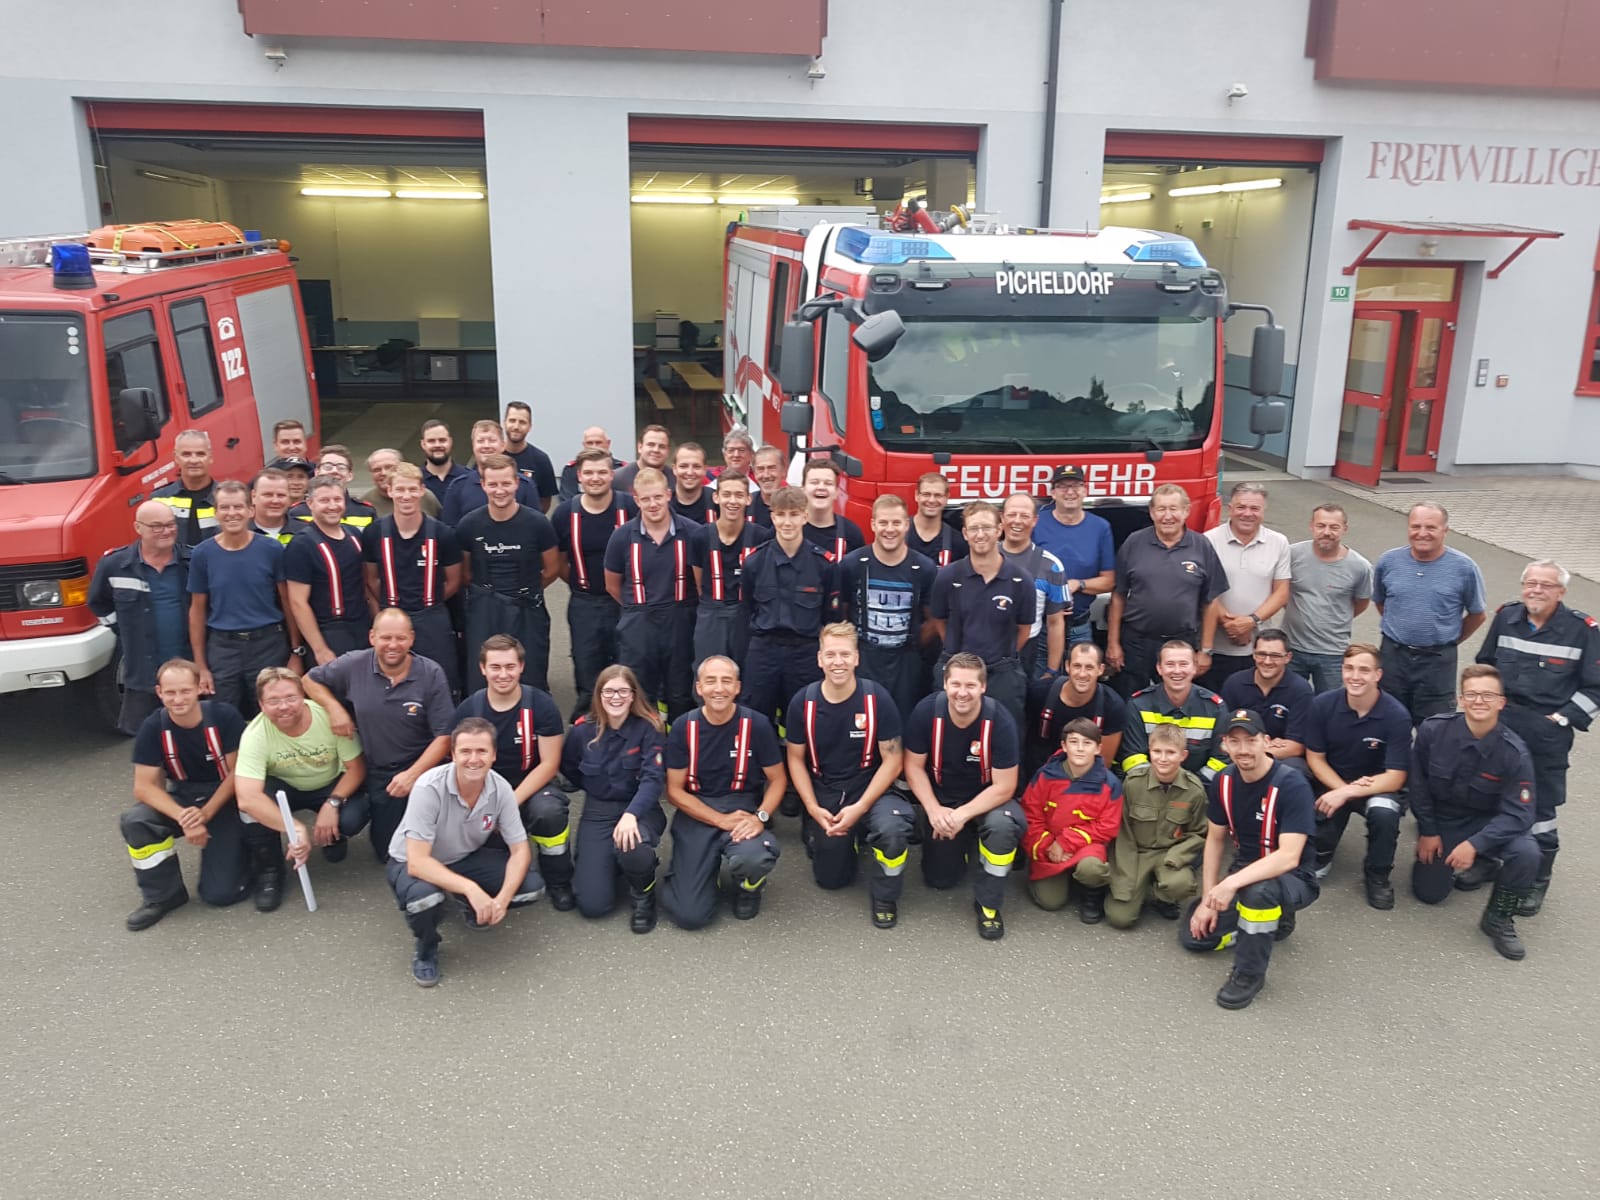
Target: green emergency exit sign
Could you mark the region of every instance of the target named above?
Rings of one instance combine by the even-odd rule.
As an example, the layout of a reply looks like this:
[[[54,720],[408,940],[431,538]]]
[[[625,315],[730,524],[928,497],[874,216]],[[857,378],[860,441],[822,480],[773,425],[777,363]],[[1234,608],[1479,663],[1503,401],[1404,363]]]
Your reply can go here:
[[[1339,285],[1330,287],[1330,300],[1337,302],[1348,302],[1351,298],[1351,287],[1348,285]]]

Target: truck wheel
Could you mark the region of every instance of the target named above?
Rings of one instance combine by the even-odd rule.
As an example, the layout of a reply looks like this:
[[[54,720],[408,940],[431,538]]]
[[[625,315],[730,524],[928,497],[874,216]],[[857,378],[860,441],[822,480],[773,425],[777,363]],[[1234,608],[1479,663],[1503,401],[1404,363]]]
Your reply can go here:
[[[74,685],[79,694],[77,706],[91,716],[96,723],[113,732],[118,732],[123,700],[122,669],[122,658],[119,646],[106,666],[94,675],[79,681]]]

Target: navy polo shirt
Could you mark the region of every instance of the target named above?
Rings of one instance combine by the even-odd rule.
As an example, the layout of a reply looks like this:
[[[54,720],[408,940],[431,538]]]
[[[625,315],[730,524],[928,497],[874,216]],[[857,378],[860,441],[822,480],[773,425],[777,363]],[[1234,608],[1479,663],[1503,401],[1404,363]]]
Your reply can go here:
[[[412,654],[406,677],[392,684],[377,666],[375,651],[370,648],[347,653],[314,668],[307,677],[327,688],[352,715],[370,765],[387,771],[408,768],[436,738],[451,733],[454,708],[442,666],[425,657]]]
[[[191,557],[187,581],[189,594],[207,594],[206,624],[209,629],[227,632],[252,630],[282,622],[283,615],[279,607],[277,585],[284,581],[284,548],[277,540],[258,534],[251,534],[247,545],[238,551],[228,551],[213,537],[195,547]]]
[[[284,568],[287,581],[310,585],[309,602],[318,625],[334,621],[366,621],[370,618],[364,583],[365,558],[361,542],[355,534],[348,532],[341,538],[333,538],[312,524],[291,539],[284,551]]]
[[[887,689],[875,682],[858,678],[852,694],[838,703],[828,701],[819,682],[798,691],[784,709],[788,744],[806,747],[806,763],[813,778],[828,790],[848,790],[866,783],[883,762],[878,743],[901,738],[901,718]]]
[[[674,721],[666,743],[666,768],[686,771],[685,789],[694,795],[719,797],[737,793],[760,795],[766,787],[765,768],[782,763],[783,753],[771,725],[763,715],[743,706],[736,706],[732,718],[722,725],[713,724],[699,708]],[[741,730],[747,731],[743,748],[739,744]]]
[[[626,804],[626,811],[641,819],[651,810],[658,810],[665,780],[663,753],[666,736],[645,718],[630,714],[616,730],[608,726],[597,735],[588,715],[580,718],[566,734],[562,755],[562,773],[584,790],[586,806]]]
[[[496,757],[493,768],[515,787],[540,763],[538,737],[562,736],[565,727],[562,716],[552,697],[546,692],[525,684],[521,688],[518,703],[503,711],[496,710],[491,704],[487,689],[481,689],[469,696],[456,708],[451,724],[453,728],[470,716],[488,720],[496,730]]]
[[[802,528],[804,539],[822,550],[830,562],[839,562],[848,552],[865,546],[866,540],[858,525],[841,514],[835,513],[835,523],[830,526],[819,526],[811,524],[809,519]]]
[[[1263,778],[1253,783],[1246,782],[1232,764],[1207,784],[1207,816],[1211,823],[1230,828],[1238,851],[1234,865],[1235,869],[1254,863],[1276,849],[1282,833],[1307,835],[1296,872],[1311,874],[1316,867],[1315,802],[1310,784],[1299,771],[1275,762]]]
[[[1125,597],[1123,627],[1145,637],[1197,634],[1205,607],[1229,589],[1225,570],[1210,540],[1186,528],[1176,545],[1169,547],[1161,542],[1152,526],[1130,534],[1116,554],[1114,588]]]
[[[731,606],[743,603],[742,585],[744,564],[757,548],[773,538],[772,530],[748,523],[744,524],[734,542],[725,543],[715,522],[692,530],[692,551],[691,564],[699,573],[701,601],[702,606]]]
[[[989,665],[1018,658],[1017,631],[1030,629],[1034,620],[1037,601],[1036,583],[1026,572],[1002,562],[993,580],[985,581],[967,557],[940,569],[930,596],[930,614],[946,621],[945,652],[950,655],[962,652],[975,653]]]
[[[569,564],[568,583],[571,591],[605,596],[605,553],[612,534],[629,520],[638,516],[637,504],[627,494],[613,491],[611,500],[600,513],[591,513],[584,507],[581,496],[562,501],[551,516],[558,548]]]
[[[1412,727],[1409,711],[1402,703],[1386,692],[1379,691],[1377,702],[1365,717],[1358,716],[1349,705],[1345,690],[1340,688],[1315,696],[1306,715],[1304,745],[1308,751],[1323,754],[1331,768],[1343,779],[1348,781],[1389,770],[1410,770]]]
[[[405,538],[399,534],[393,515],[375,521],[362,541],[365,560],[377,568],[379,604],[386,607],[397,607],[410,614],[444,603],[445,569],[460,564],[462,556],[459,540],[452,529],[436,519],[424,516],[415,537]]]
[[[425,466],[422,471],[423,483],[426,488],[442,506],[449,489],[457,480],[470,474],[467,469],[452,461],[448,473],[442,479],[436,476]]]
[[[641,516],[628,521],[614,532],[606,546],[604,569],[622,576],[621,603],[624,608],[671,603],[694,603],[697,594],[691,568],[693,524],[671,517],[666,535],[659,543],[645,530]]]
[[[558,492],[558,485],[552,461],[546,452],[531,443],[525,443],[522,449],[514,452],[508,449],[506,453],[517,465],[519,473],[524,479],[530,481],[541,498],[555,498]]]
[[[1256,684],[1254,671],[1242,671],[1229,675],[1219,692],[1228,710],[1251,709],[1261,716],[1269,737],[1304,743],[1306,716],[1316,693],[1308,681],[1290,671],[1266,694]]]
[[[803,539],[792,558],[775,538],[761,545],[746,561],[743,583],[744,603],[749,613],[751,633],[794,635],[813,638],[818,636],[835,592],[835,570],[821,549]]]
[[[941,800],[953,807],[972,799],[989,785],[983,774],[1020,765],[1018,735],[1011,717],[990,698],[984,696],[980,711],[971,725],[959,727],[949,715],[947,696],[940,690],[920,701],[904,725],[904,748],[908,752],[927,756],[926,770]]]

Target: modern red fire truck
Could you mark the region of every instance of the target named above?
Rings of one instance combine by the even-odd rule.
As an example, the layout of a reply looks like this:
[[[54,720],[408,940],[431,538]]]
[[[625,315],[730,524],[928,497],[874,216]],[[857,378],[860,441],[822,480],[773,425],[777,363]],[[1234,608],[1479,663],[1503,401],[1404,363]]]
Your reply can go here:
[[[1208,266],[1192,241],[1177,235],[1125,228],[1073,231],[1010,228],[989,217],[916,213],[915,232],[884,230],[870,208],[793,208],[749,213],[729,230],[726,258],[725,417],[763,440],[805,454],[830,454],[842,469],[843,510],[865,528],[874,499],[888,492],[911,498],[917,476],[937,469],[949,479],[952,504],[1003,497],[1019,490],[1047,496],[1054,466],[1075,463],[1088,474],[1090,505],[1111,521],[1119,539],[1143,521],[1155,485],[1176,482],[1190,492],[1192,526],[1207,529],[1219,520],[1218,477],[1222,443],[1223,321],[1242,308],[1260,312],[1251,361],[1251,432],[1260,438],[1283,430],[1287,407],[1277,399],[1283,369],[1283,332],[1263,306],[1229,302],[1223,277]]]
[[[120,692],[116,639],[85,606],[90,578],[102,553],[132,540],[136,505],[175,477],[173,435],[184,429],[203,429],[212,440],[215,479],[250,478],[260,467],[276,421],[295,417],[316,437],[317,411],[309,345],[288,243],[266,241],[219,222],[165,222],[151,225],[110,227],[90,233],[0,240],[0,693],[80,684],[91,715],[115,721]]]

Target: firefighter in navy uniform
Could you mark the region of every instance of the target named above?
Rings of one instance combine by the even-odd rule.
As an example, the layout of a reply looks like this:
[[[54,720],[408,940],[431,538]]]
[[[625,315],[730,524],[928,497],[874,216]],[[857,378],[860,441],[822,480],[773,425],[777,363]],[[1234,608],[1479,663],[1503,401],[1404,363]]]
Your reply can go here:
[[[902,715],[909,713],[926,693],[923,641],[936,642],[934,626],[924,619],[937,569],[929,559],[905,546],[905,531],[910,522],[904,500],[888,494],[875,500],[871,524],[874,537],[872,545],[847,553],[838,568],[838,590],[842,619],[851,623],[860,635],[861,675],[885,686]]]
[[[1424,903],[1439,904],[1451,894],[1455,872],[1468,869],[1481,857],[1494,856],[1502,864],[1479,926],[1503,957],[1519,962],[1526,954],[1513,922],[1519,905],[1531,894],[1542,857],[1531,832],[1535,814],[1534,766],[1524,742],[1499,719],[1506,702],[1501,673],[1491,665],[1476,663],[1462,671],[1459,697],[1463,712],[1427,717],[1418,728],[1409,776],[1409,799],[1419,830],[1412,880],[1413,893]]]
[[[561,573],[569,589],[567,612],[576,696],[573,719],[590,709],[594,681],[601,670],[617,660],[617,629],[621,606],[607,593],[604,562],[606,548],[613,533],[639,514],[631,496],[614,490],[611,457],[605,450],[582,450],[575,460],[580,494],[562,501],[551,517],[563,561]]]
[[[1018,790],[1019,738],[1010,716],[985,693],[987,674],[982,658],[962,652],[951,657],[944,666],[944,688],[921,701],[904,724],[904,776],[921,808],[922,872],[926,885],[941,890],[955,887],[965,878],[975,848],[982,865],[974,884],[974,905],[980,937],[994,941],[1004,936],[1002,907],[1006,882],[1026,828],[1024,812],[1014,798]]]
[[[578,910],[584,918],[606,917],[616,907],[618,874],[626,881],[631,903],[630,930],[638,935],[651,932],[657,924],[656,875],[659,862],[657,850],[666,828],[666,816],[660,802],[665,782],[663,725],[658,712],[647,701],[631,669],[615,663],[598,673],[591,709],[567,732],[562,755],[562,772],[585,791],[585,799],[576,836],[576,869],[573,882]]]
[[[719,509],[716,519],[692,531],[691,563],[700,596],[694,631],[694,658],[696,662],[712,655],[724,655],[743,665],[749,638],[749,623],[744,609],[742,584],[744,564],[760,545],[772,539],[772,530],[746,520],[750,498],[748,478],[738,471],[726,471],[718,482]]]
[[[344,523],[344,486],[336,477],[320,476],[313,480],[308,496],[313,521],[289,540],[283,553],[289,603],[299,633],[317,665],[367,645],[371,619],[365,586],[365,558],[359,536]]]
[[[895,926],[914,815],[911,802],[892,787],[902,767],[901,718],[893,700],[883,685],[857,676],[859,658],[856,629],[837,622],[822,629],[817,657],[824,678],[798,691],[786,707],[789,774],[803,804],[802,836],[811,857],[814,879],[824,890],[842,889],[855,881],[861,842],[872,849],[874,869],[869,890],[873,924],[880,929]]]
[[[192,429],[179,432],[174,439],[173,459],[179,469],[179,478],[172,483],[156,489],[150,496],[171,508],[178,522],[178,544],[191,548],[216,534],[219,528],[214,499],[213,458],[209,435],[202,430]]]
[[[461,546],[453,530],[420,510],[424,488],[421,469],[405,461],[396,466],[389,485],[394,514],[376,520],[362,540],[369,602],[375,609],[398,608],[410,616],[415,637],[414,652],[437,663],[443,669],[451,695],[461,694],[461,673],[457,643],[446,602],[459,590],[463,571]]]
[[[199,669],[188,660],[172,659],[160,665],[155,683],[162,707],[147,717],[138,731],[133,753],[135,806],[120,815],[121,832],[134,868],[142,902],[125,920],[130,932],[147,929],[189,900],[176,855],[176,840],[181,837],[201,849],[199,893],[203,902],[217,907],[237,903],[250,894],[251,881],[242,826],[235,802],[233,770],[245,722],[236,709],[221,701],[199,699]]]
[[[674,850],[669,871],[661,886],[662,903],[679,928],[700,929],[715,917],[719,892],[732,892],[734,919],[750,920],[760,913],[761,890],[779,858],[779,845],[768,826],[786,785],[782,751],[770,724],[758,713],[737,704],[740,672],[732,660],[718,655],[699,664],[696,688],[703,705],[673,722],[666,749],[667,798],[677,811],[672,821]]]
[[[469,696],[456,708],[452,723],[456,725],[470,716],[487,720],[496,731],[496,754],[493,769],[511,785],[524,827],[538,853],[537,869],[545,881],[551,906],[562,912],[575,907],[568,799],[554,782],[561,760],[564,723],[556,703],[548,693],[521,682],[526,651],[514,636],[497,633],[485,639],[479,649],[479,670],[487,686]]]
[[[1120,749],[1122,774],[1147,761],[1148,732],[1158,724],[1171,724],[1183,730],[1189,749],[1183,767],[1208,782],[1227,764],[1221,750],[1221,720],[1225,711],[1218,695],[1193,683],[1197,668],[1196,652],[1186,640],[1173,639],[1159,647],[1157,665],[1161,683],[1136,691],[1128,702],[1127,727]]]
[[[1588,730],[1600,711],[1600,627],[1594,618],[1569,608],[1563,603],[1569,572],[1553,560],[1538,560],[1527,565],[1522,572],[1522,601],[1504,605],[1496,614],[1478,652],[1477,661],[1499,667],[1508,699],[1501,720],[1521,737],[1531,754],[1535,778],[1533,835],[1540,849],[1540,864],[1530,893],[1521,903],[1517,915],[1532,916],[1541,911],[1559,848],[1557,809],[1565,802],[1569,759],[1575,731]],[[1470,889],[1483,883],[1482,872],[1474,871],[1458,877],[1456,886]]]
[[[1275,942],[1286,939],[1294,931],[1297,912],[1313,903],[1321,893],[1315,874],[1315,810],[1311,787],[1303,774],[1276,762],[1270,755],[1268,734],[1258,713],[1236,709],[1227,719],[1222,744],[1233,761],[1208,784],[1208,827],[1203,858],[1201,895],[1178,926],[1179,944],[1192,951],[1212,951],[1236,945],[1233,969],[1216,997],[1218,1005],[1232,1010],[1247,1007],[1261,990]],[[1225,876],[1222,863],[1230,841],[1235,851]]]
[[[616,530],[607,545],[604,562],[606,590],[620,605],[617,658],[634,671],[652,702],[664,703],[670,721],[692,708],[692,656],[696,590],[690,564],[694,524],[675,519],[669,507],[670,492],[664,474],[647,468],[635,475],[633,495],[641,514]]]

